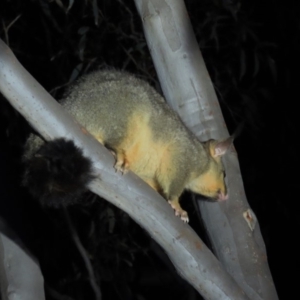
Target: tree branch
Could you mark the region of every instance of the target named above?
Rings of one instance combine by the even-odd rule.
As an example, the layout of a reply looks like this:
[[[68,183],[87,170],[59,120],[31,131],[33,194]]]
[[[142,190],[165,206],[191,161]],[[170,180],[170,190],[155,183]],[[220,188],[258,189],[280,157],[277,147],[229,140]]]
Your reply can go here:
[[[1,291],[0,298],[3,300],[13,299],[32,300],[45,300],[44,289],[44,282],[39,265],[28,252],[16,236],[2,219],[0,219],[0,287]]]
[[[20,64],[7,46],[0,39],[0,89],[4,95],[11,103],[32,125],[47,140],[60,137],[71,139],[83,150],[85,155],[93,161],[94,172],[97,177],[90,185],[90,190],[109,201],[126,212],[140,225],[164,248],[180,275],[188,281],[205,299],[248,299],[231,277],[222,268],[219,262],[191,228],[176,217],[167,202],[144,182],[131,172],[123,176],[114,171],[114,160],[110,152],[101,145],[93,138],[66,112],[60,106],[34,79]]]
[[[183,0],[134,0],[143,22],[146,39],[167,101],[179,114],[187,126],[202,140],[207,140],[211,138],[220,139],[227,138],[228,134],[215,92],[204,62],[192,29]],[[257,219],[249,207],[244,190],[236,152],[232,151],[224,156],[229,192],[229,200],[221,203],[215,203],[204,201],[198,201],[203,220],[215,252],[217,256],[226,269],[235,279],[250,298],[259,300],[264,299],[274,300],[278,298],[268,265],[266,251],[258,223],[248,221]],[[245,216],[251,214],[250,218]]]

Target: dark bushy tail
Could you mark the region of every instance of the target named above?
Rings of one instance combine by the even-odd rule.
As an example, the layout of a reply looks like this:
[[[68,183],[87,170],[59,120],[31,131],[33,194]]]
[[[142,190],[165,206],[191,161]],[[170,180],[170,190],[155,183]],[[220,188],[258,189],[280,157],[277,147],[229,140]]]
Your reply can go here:
[[[88,158],[84,157],[82,151],[71,141],[60,138],[43,144],[35,154],[30,159],[26,161],[27,165],[23,182],[25,186],[27,186],[31,194],[40,201],[42,205],[53,206],[53,207],[66,206],[80,202],[81,194],[87,190],[87,185],[94,177],[92,174],[92,163]]]

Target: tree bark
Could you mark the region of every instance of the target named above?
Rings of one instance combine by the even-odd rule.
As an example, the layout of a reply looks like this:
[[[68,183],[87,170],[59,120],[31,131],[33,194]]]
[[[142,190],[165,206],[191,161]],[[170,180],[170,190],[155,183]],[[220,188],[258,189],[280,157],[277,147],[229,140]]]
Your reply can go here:
[[[192,29],[183,0],[135,0],[136,5],[143,23],[145,35],[166,100],[178,113],[186,125],[202,140],[207,140],[211,138],[223,139],[229,136],[218,102],[215,92]],[[216,203],[198,200],[198,205],[200,209],[203,221],[217,257],[226,269],[246,293],[250,299],[257,300],[265,299],[274,300],[278,298],[269,268],[267,260],[266,250],[256,218],[247,201],[245,194],[236,152],[233,150],[224,157],[224,162],[226,169],[229,200],[220,203]]]
[[[187,280],[205,299],[227,300],[232,299],[248,299],[232,278],[222,267],[219,262],[191,228],[174,215],[173,211],[166,201],[144,182],[131,172],[123,176],[114,171],[114,159],[110,152],[101,145],[64,110],[34,79],[20,64],[6,45],[0,39],[0,89],[3,94],[11,103],[45,139],[49,140],[54,138],[63,137],[74,140],[75,144],[83,149],[84,155],[92,160],[94,168],[94,172],[97,177],[90,185],[90,190],[109,201],[126,212],[140,225],[163,247],[181,276]]]
[[[39,265],[22,244],[15,235],[14,235],[1,218],[0,219],[0,280],[1,300],[19,299],[26,300],[45,300],[44,289],[44,282]]]

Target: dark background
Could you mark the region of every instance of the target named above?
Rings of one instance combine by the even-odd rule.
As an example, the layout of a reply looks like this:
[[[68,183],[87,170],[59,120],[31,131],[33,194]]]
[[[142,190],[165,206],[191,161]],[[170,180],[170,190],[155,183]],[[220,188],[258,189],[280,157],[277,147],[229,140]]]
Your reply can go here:
[[[235,143],[239,157],[245,188],[250,205],[256,213],[267,248],[270,267],[280,299],[292,299],[297,293],[299,257],[297,248],[299,221],[298,213],[299,159],[297,152],[299,121],[298,105],[300,12],[297,1],[279,1],[187,0],[186,4],[200,47],[219,98],[223,113],[231,133],[245,119],[245,128]],[[57,99],[61,96],[64,88],[79,76],[96,68],[111,66],[138,74],[159,89],[157,78],[144,38],[140,19],[131,0],[74,1],[73,6],[68,10],[69,1],[23,0],[0,0],[0,36],[11,48],[24,67]],[[0,100],[0,132],[1,136],[0,159],[0,213],[39,259],[46,283],[47,299],[58,299],[63,295],[68,295],[72,299],[94,299],[85,266],[72,239],[65,213],[60,210],[43,209],[30,198],[26,190],[20,186],[23,169],[21,159],[23,144],[31,129],[20,115],[12,109],[3,96]],[[78,205],[67,210],[93,265],[96,277],[101,283],[104,299],[152,299],[164,294],[175,299],[201,298],[177,276],[161,249],[125,214],[104,201],[96,200],[95,196],[87,194],[90,205]],[[192,218],[191,225],[205,238],[189,197],[185,194],[184,204]]]

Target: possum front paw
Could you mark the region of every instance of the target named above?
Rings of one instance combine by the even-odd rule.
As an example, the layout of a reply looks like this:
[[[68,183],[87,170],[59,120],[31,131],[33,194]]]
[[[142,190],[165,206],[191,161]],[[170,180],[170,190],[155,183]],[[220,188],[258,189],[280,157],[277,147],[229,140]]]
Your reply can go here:
[[[126,174],[129,170],[129,163],[126,158],[124,153],[116,153],[116,162],[114,166],[114,167],[117,173],[118,171],[121,172],[122,174]]]
[[[175,211],[175,215],[180,217],[183,222],[188,223],[189,221],[188,215],[186,211],[182,209],[178,201],[178,199],[174,199],[176,200],[169,200],[168,202]]]

